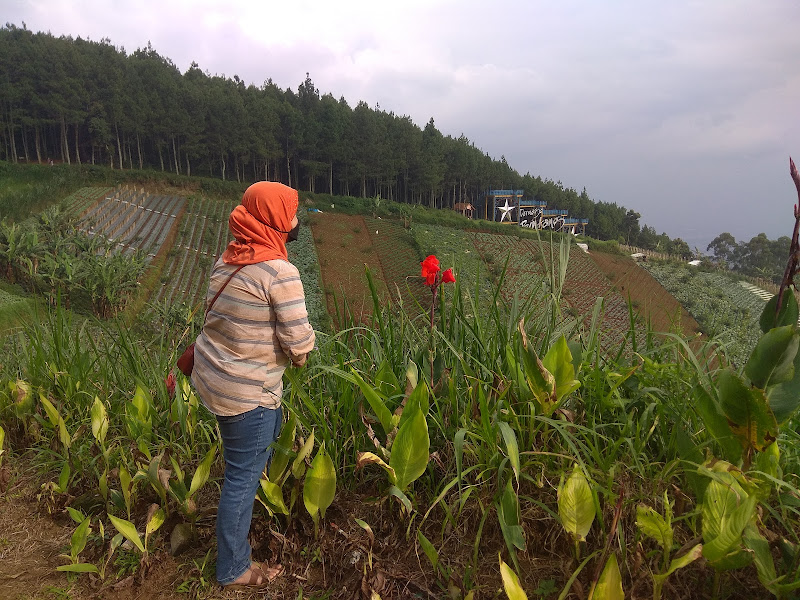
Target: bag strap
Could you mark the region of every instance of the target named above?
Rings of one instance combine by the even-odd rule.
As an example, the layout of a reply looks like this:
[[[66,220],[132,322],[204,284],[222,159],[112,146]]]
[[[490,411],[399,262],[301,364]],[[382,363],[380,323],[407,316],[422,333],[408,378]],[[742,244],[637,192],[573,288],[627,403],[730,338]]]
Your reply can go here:
[[[221,293],[237,272],[242,269],[246,265],[241,265],[236,268],[227,279],[220,289],[218,290],[206,309],[205,314],[207,317],[207,314]]]

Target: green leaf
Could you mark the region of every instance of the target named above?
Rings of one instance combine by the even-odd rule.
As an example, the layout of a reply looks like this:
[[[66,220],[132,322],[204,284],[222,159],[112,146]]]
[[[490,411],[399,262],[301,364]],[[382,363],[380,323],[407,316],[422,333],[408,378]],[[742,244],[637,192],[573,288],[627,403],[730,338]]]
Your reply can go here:
[[[278,439],[273,445],[273,453],[269,468],[269,477],[270,481],[276,484],[283,478],[290,461],[295,435],[297,419],[294,413],[290,412],[287,424],[284,426]]]
[[[775,417],[776,421],[779,425],[784,423],[793,415],[800,405],[800,351],[798,351],[794,359],[794,375],[792,379],[778,384],[767,387],[767,395],[770,407]]]
[[[91,424],[93,436],[103,446],[109,425],[109,419],[104,405],[96,395],[90,412],[91,416]]]
[[[207,481],[210,475],[210,471],[216,456],[217,445],[213,444],[202,461],[201,462],[193,476],[188,494],[188,498],[191,498]]]
[[[78,526],[71,537],[70,552],[73,559],[77,559],[78,555],[83,551],[86,545],[90,523],[90,517],[86,517]]]
[[[583,473],[576,464],[571,475],[565,480],[563,474],[558,491],[558,510],[559,516],[566,531],[579,541],[584,541],[592,525],[596,515],[595,505],[590,486]]]
[[[305,459],[310,455],[313,450],[314,444],[314,431],[312,430],[310,434],[299,451],[292,464],[292,474],[297,480],[301,479],[305,473]]]
[[[742,447],[734,434],[728,421],[717,404],[703,387],[696,385],[693,392],[694,406],[711,436],[722,447],[722,456],[731,463],[738,463],[742,455]]]
[[[400,428],[418,411],[427,417],[429,410],[429,389],[427,383],[422,381],[414,388],[407,401],[405,406],[402,411],[401,417],[399,423]]]
[[[69,464],[65,462],[60,473],[59,478],[58,485],[61,493],[66,493],[68,488],[71,471]]]
[[[616,555],[612,553],[607,562],[598,581],[592,597],[597,600],[624,600],[624,595],[619,567],[617,562]]]
[[[113,525],[124,537],[130,541],[144,554],[145,552],[145,548],[141,539],[133,523],[123,519],[118,518],[112,515],[108,515]]]
[[[418,368],[416,364],[413,360],[409,360],[407,364],[406,370],[405,374],[407,383],[414,389],[417,387],[419,380],[419,372]]]
[[[136,410],[136,417],[139,422],[143,424],[147,422],[150,412],[150,408],[152,401],[149,391],[141,385],[137,383],[132,403]]]
[[[63,572],[86,573],[99,573],[98,567],[93,564],[89,563],[74,563],[76,564],[64,565],[58,566],[55,570]]]
[[[508,457],[517,482],[519,482],[520,470],[520,459],[518,443],[515,433],[508,423],[501,421],[498,424],[507,449]]]
[[[306,475],[303,491],[303,498],[305,506],[315,523],[318,523],[319,516],[324,517],[326,511],[334,499],[336,484],[336,474],[332,460],[327,454],[323,443],[312,462],[311,466]]]
[[[642,532],[653,539],[667,552],[671,550],[673,538],[673,532],[671,527],[661,515],[652,508],[648,506],[640,504],[636,510],[636,521],[637,525]]]
[[[763,390],[756,388],[749,388],[731,369],[725,369],[718,378],[718,387],[721,407],[727,418],[732,431],[739,439],[744,448],[751,447],[758,450],[762,450],[777,439],[778,428],[776,420],[770,409]]]
[[[773,591],[769,584],[773,582],[777,579],[777,575],[774,563],[768,542],[753,525],[748,525],[743,536],[743,541],[746,547],[752,551],[755,565],[760,582],[771,592]]]
[[[397,395],[403,392],[397,379],[388,360],[384,360],[379,367],[375,377],[375,387],[383,396],[389,398]]]
[[[738,552],[744,529],[753,517],[757,501],[756,497],[748,495],[732,475],[727,472],[717,472],[706,489],[701,507],[703,546],[703,556],[712,563],[721,561],[730,555]]]
[[[522,588],[516,573],[504,562],[500,558],[500,569],[504,590],[509,600],[528,600],[528,597]]]
[[[405,491],[409,485],[424,473],[430,458],[429,451],[430,442],[426,418],[421,411],[417,411],[399,430],[392,447],[389,463],[396,475],[396,485],[400,490]]]
[[[376,390],[362,379],[360,375],[352,368],[352,375],[365,397],[370,406],[380,422],[385,434],[390,433],[393,429],[392,418],[392,414],[386,406],[384,401]]]
[[[397,498],[403,508],[407,514],[411,513],[413,509],[411,502],[404,492],[394,485],[389,487],[388,492],[389,495]]]
[[[69,506],[66,509],[71,518],[75,523],[80,524],[86,519],[86,515],[84,515],[81,511]]]
[[[783,299],[780,314],[776,315],[776,311],[778,299],[778,294],[774,295],[767,303],[760,318],[760,327],[763,333],[766,333],[772,329],[784,326],[790,326],[798,324],[798,304],[791,289],[788,288],[783,291]]]
[[[524,376],[528,387],[537,401],[543,414],[549,417],[555,409],[558,403],[555,378],[547,369],[539,358],[532,346],[528,346],[527,350],[523,351]]]
[[[557,400],[560,402],[564,396],[574,391],[580,387],[580,382],[575,379],[575,369],[571,352],[565,337],[562,335],[548,351],[542,361],[544,367],[555,377],[556,394]]]
[[[260,482],[261,489],[267,502],[268,506],[273,512],[281,514],[288,515],[289,513],[284,501],[281,488],[277,484],[265,479],[261,479]]]
[[[656,582],[663,584],[667,577],[677,570],[686,566],[702,556],[702,544],[697,544],[685,554],[672,560],[667,571],[662,574],[653,574],[653,577]]]
[[[509,479],[497,505],[498,519],[506,544],[512,554],[512,558],[516,558],[513,554],[514,548],[525,551],[526,543],[523,529],[521,525],[519,502],[518,497],[512,486],[511,482]]]
[[[426,538],[419,528],[417,531],[417,539],[425,554],[431,563],[435,572],[438,568],[439,556],[438,552],[431,542]]]
[[[796,326],[786,326],[773,329],[761,336],[749,359],[745,368],[745,374],[757,388],[765,389],[769,386],[791,380],[794,375],[794,362],[800,343],[800,336],[796,331]]]
[[[166,516],[163,508],[159,508],[151,517],[146,524],[144,545],[146,547],[150,535],[159,529],[165,521]]]

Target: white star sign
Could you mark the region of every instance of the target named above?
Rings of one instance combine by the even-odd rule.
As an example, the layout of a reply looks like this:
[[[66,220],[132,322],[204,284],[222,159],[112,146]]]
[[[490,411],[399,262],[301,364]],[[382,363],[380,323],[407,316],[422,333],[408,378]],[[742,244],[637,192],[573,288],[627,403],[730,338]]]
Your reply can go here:
[[[504,205],[497,208],[502,212],[501,218],[501,222],[505,221],[507,216],[510,222],[511,220],[510,212],[517,207],[509,205],[507,198]]]

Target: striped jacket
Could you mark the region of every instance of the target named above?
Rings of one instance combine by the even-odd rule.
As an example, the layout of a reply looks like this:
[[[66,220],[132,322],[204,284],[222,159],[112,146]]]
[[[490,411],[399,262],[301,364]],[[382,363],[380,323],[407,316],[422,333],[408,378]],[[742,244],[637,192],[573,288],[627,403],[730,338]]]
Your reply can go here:
[[[207,314],[203,329],[196,341],[192,381],[203,403],[212,413],[222,416],[238,415],[259,406],[275,408],[281,405],[283,372],[293,359],[298,361],[314,347],[315,335],[308,319],[303,288],[297,268],[289,262],[277,259],[244,266],[229,282]],[[226,264],[220,259],[213,268],[206,300],[207,305],[237,266]]]

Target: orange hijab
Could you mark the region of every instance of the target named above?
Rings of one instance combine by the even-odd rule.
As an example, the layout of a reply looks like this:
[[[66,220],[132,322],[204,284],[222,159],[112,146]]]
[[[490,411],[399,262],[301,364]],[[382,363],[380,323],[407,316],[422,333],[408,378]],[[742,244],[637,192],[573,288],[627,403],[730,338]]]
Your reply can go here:
[[[246,265],[274,259],[288,260],[286,248],[287,234],[291,228],[291,222],[296,214],[298,206],[298,192],[292,188],[277,182],[262,181],[251,185],[244,193],[241,204],[232,211],[229,218],[229,228],[235,239],[229,244],[222,257],[225,264]]]

